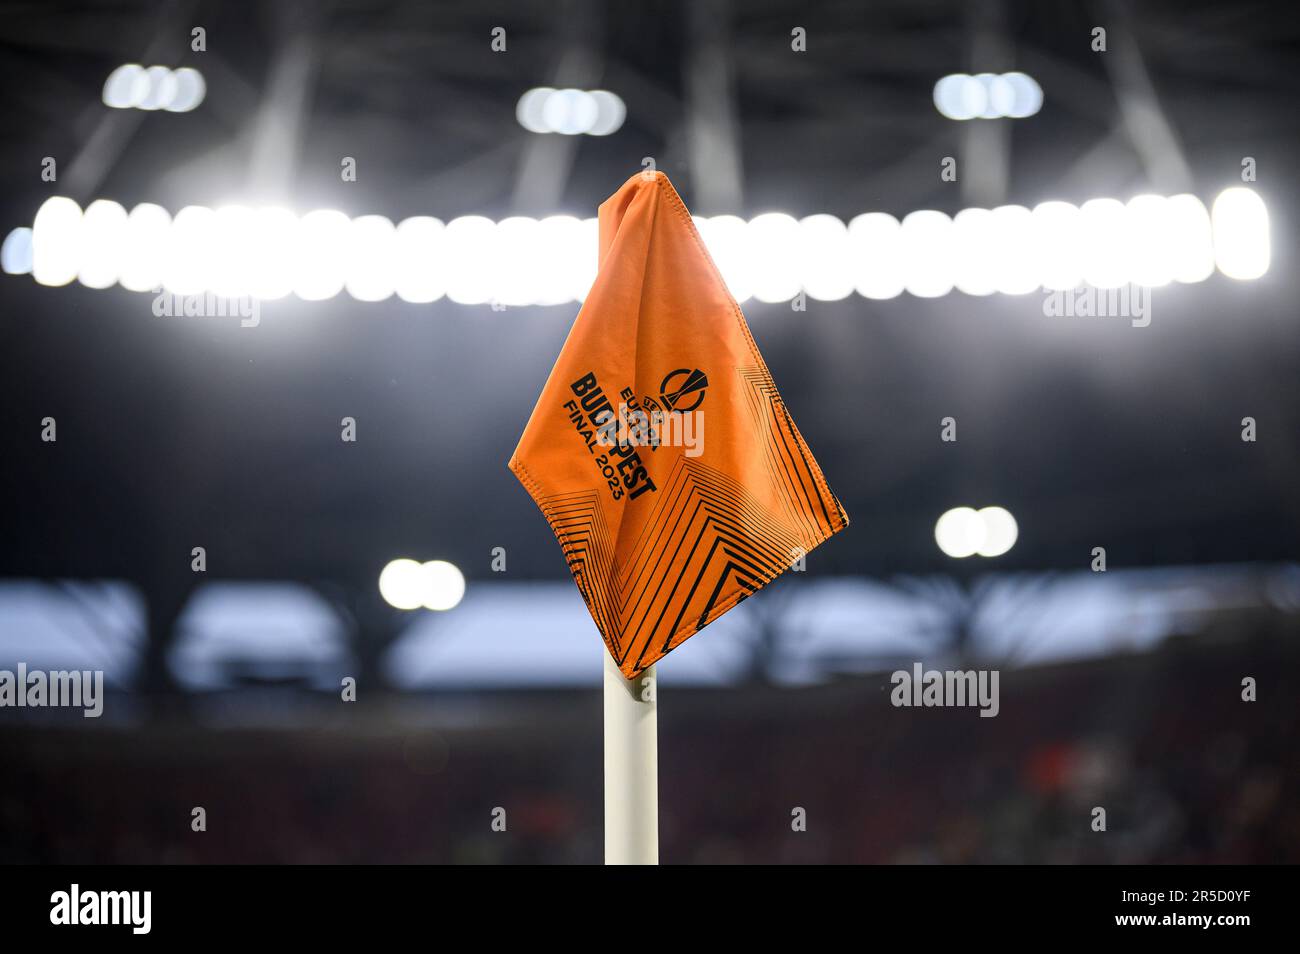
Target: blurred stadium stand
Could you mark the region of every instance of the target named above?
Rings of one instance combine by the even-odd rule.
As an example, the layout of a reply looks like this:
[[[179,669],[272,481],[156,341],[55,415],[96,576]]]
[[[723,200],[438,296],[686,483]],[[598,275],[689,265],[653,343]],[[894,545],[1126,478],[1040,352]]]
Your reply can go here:
[[[847,677],[815,688],[667,688],[660,708],[662,851],[667,862],[1295,863],[1300,860],[1300,714],[1296,622],[1240,617],[1199,636],[1175,639],[1153,651],[1003,673],[1000,716],[982,720],[974,710],[893,708],[887,676]],[[186,719],[136,727],[49,728],[38,733],[0,728],[6,784],[0,796],[0,862],[599,862],[601,854],[600,697],[593,689],[386,700],[345,718],[333,701],[312,705],[291,728],[223,728]],[[1245,665],[1260,678],[1260,701],[1243,705],[1233,684]],[[207,835],[187,831],[190,805],[207,809]],[[1108,832],[1089,831],[1092,806],[1107,808]],[[789,831],[795,805],[808,812],[807,833]],[[490,832],[490,811],[507,809],[508,831]]]

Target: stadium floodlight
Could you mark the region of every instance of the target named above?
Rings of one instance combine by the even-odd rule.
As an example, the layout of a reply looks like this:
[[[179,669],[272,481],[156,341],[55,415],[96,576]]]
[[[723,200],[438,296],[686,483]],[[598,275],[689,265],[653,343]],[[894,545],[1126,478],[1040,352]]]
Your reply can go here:
[[[128,216],[124,207],[115,201],[100,199],[92,202],[85,210],[82,225],[82,253],[77,281],[87,287],[99,289],[108,288],[120,280],[125,235],[128,223]]]
[[[961,210],[953,219],[953,235],[955,264],[954,283],[957,289],[968,295],[977,296],[991,295],[996,289],[997,248],[993,240],[994,216],[991,210],[976,208]]]
[[[853,251],[847,227],[840,219],[828,214],[816,214],[800,219],[799,276],[801,286],[811,298],[823,301],[843,300],[854,291]]]
[[[933,98],[936,109],[947,118],[960,121],[977,119],[1026,118],[1040,111],[1043,101],[1043,90],[1033,78],[1022,72],[1010,72],[1004,74],[982,73],[973,76],[963,73],[944,76],[934,85]]]
[[[992,506],[979,509],[977,513],[984,526],[983,540],[976,552],[981,556],[988,558],[996,557],[1005,554],[1013,547],[1018,538],[1018,525],[1011,513],[1001,506]]]
[[[496,224],[484,216],[463,216],[452,220],[446,227],[445,244],[447,255],[448,299],[461,304],[483,304],[493,301],[500,276],[496,272],[498,262],[495,257]]]
[[[904,271],[904,288],[915,297],[932,298],[948,294],[954,287],[956,267],[953,221],[944,213],[933,210],[920,210],[909,214],[902,220],[900,235],[902,243]]]
[[[532,304],[543,281],[542,258],[537,253],[541,246],[542,230],[539,221],[530,217],[516,216],[497,222],[492,240],[490,256],[494,261],[492,270],[495,280],[491,298],[501,305],[520,306]]]
[[[530,132],[544,134],[608,136],[618,130],[626,118],[626,106],[618,95],[607,90],[556,89],[549,87],[537,87],[524,93],[517,102],[516,117],[521,126]]]
[[[421,607],[427,594],[426,574],[421,563],[412,559],[401,558],[390,561],[381,571],[378,582],[380,594],[389,605],[402,610],[413,610]]]
[[[1116,288],[1129,283],[1131,263],[1127,209],[1124,204],[1113,198],[1091,199],[1081,205],[1079,221],[1082,262],[1082,277],[1087,284],[1097,288]]]
[[[32,275],[38,283],[50,286],[66,285],[77,277],[81,267],[84,224],[83,214],[78,204],[69,198],[56,196],[46,200],[36,214],[32,228]]]
[[[947,511],[937,520],[934,531],[936,542],[943,553],[954,558],[963,559],[973,555],[984,545],[986,530],[984,522],[977,511],[969,507],[958,507]]]
[[[753,297],[762,302],[788,301],[800,292],[801,286],[798,271],[801,234],[798,221],[788,214],[774,212],[761,214],[751,219],[747,226],[750,261],[750,279]]]
[[[991,558],[1003,555],[1013,547],[1018,537],[1018,525],[1011,513],[1001,506],[991,506],[976,510],[970,507],[953,508],[942,514],[936,523],[934,533],[937,545],[946,555],[956,559],[962,559],[975,555]]]
[[[416,216],[401,221],[396,228],[395,292],[402,300],[411,303],[429,303],[442,297],[446,290],[446,277],[442,264],[445,260],[443,245],[445,226],[439,219],[426,216]]]
[[[1211,214],[1214,242],[1215,263],[1221,272],[1231,278],[1245,280],[1260,278],[1268,269],[1271,258],[1271,250],[1268,213],[1265,203],[1259,195],[1244,187],[1234,187],[1225,190],[1215,199]]]
[[[345,287],[351,296],[361,301],[381,301],[393,295],[397,285],[397,236],[395,224],[385,217],[378,215],[365,215],[352,220],[346,239],[347,255],[345,263]]]
[[[897,219],[886,213],[873,212],[860,215],[849,221],[849,233],[854,252],[853,276],[858,294],[868,299],[885,300],[896,297],[904,291],[903,277],[904,272],[902,243],[899,239],[901,226]]]
[[[137,63],[128,63],[115,68],[106,80],[101,93],[102,102],[110,108],[121,109],[133,108],[150,111],[188,112],[200,106],[206,94],[206,84],[200,72],[190,67],[175,69],[156,65],[147,68]]]
[[[196,294],[212,289],[211,264],[213,260],[212,247],[214,243],[216,213],[212,209],[202,206],[187,206],[179,211],[172,221],[162,272],[162,284],[168,291],[182,295]]]
[[[462,572],[453,564],[447,561],[435,560],[422,564],[425,582],[422,604],[427,609],[438,611],[450,610],[460,603],[465,593],[466,585]]]
[[[344,288],[351,220],[340,210],[318,209],[307,213],[301,219],[299,231],[300,247],[295,275],[294,294],[302,300],[313,301],[328,299],[340,293]]]
[[[123,236],[122,260],[118,282],[124,289],[140,292],[152,290],[162,284],[172,222],[171,216],[159,205],[143,203],[134,208],[127,217],[126,227]]]
[[[441,560],[422,562],[406,558],[400,558],[388,562],[380,573],[378,584],[381,595],[387,603],[395,608],[408,611],[423,608],[438,611],[446,611],[461,603],[466,587],[464,576],[454,564]]]
[[[12,230],[6,237],[0,249],[0,267],[6,274],[19,275],[30,274],[32,270],[32,229],[25,227],[19,227]]]

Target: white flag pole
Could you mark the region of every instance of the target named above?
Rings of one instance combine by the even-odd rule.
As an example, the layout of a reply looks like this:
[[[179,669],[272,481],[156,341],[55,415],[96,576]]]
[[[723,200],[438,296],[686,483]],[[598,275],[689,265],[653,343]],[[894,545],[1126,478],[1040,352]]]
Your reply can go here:
[[[602,648],[604,659],[604,768],[605,864],[658,864],[657,733],[657,712],[655,667],[651,666],[632,680],[625,679],[610,654]]]

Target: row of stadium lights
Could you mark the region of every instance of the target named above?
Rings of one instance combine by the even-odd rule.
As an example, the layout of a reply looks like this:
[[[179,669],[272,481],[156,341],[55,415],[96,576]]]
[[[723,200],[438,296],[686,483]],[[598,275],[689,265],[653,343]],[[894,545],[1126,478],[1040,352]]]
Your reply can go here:
[[[118,284],[130,290],[276,299],[293,293],[306,301],[330,298],[345,290],[359,301],[379,301],[395,295],[408,302],[427,303],[446,297],[459,304],[554,305],[583,300],[596,276],[598,220],[562,216],[542,219],[463,217],[447,222],[419,215],[396,224],[377,214],[351,219],[337,210],[316,210],[300,217],[280,208],[188,206],[173,217],[156,204],[137,205],[130,213],[113,200],[95,200],[84,212],[71,198],[52,197],[40,207],[32,227],[13,230],[0,248],[0,268],[54,287],[77,280],[94,289]],[[931,210],[913,212],[900,221],[885,213],[866,213],[846,223],[831,215],[762,214],[747,221],[730,215],[694,219],[725,281],[738,301],[786,302],[803,292],[815,300],[843,300],[855,291],[868,299],[890,299],[906,291],[917,297],[939,297],[956,289],[970,295],[1025,294],[1036,290],[1200,282],[1217,270],[1234,279],[1258,279],[1270,266],[1269,220],[1264,201],[1247,187],[1232,187],[1219,194],[1209,211],[1195,195],[1139,196],[1126,203],[1102,197],[1077,206],[1063,202],[964,210],[953,217]]]
[[[547,134],[608,136],[621,128],[626,117],[626,105],[618,95],[607,90],[558,89],[538,86],[525,92],[517,102],[516,117],[521,126],[532,133]],[[1008,118],[1026,118],[1040,111],[1044,92],[1034,79],[1021,71],[1002,74],[951,74],[937,81],[933,93],[934,105],[943,116],[956,120]],[[206,84],[201,74],[193,68],[172,68],[128,63],[118,67],[108,76],[102,91],[102,102],[112,108],[188,112],[200,105],[206,94]]]
[[[164,110],[172,112],[188,112],[200,105],[206,96],[206,84],[201,74],[193,68],[170,69],[164,66],[145,67],[139,64],[129,63],[116,68],[108,77],[102,91],[102,101],[106,106],[119,109]]]
[[[937,82],[933,91],[933,98],[936,109],[946,118],[957,120],[1012,118],[1026,118],[1039,112],[1043,103],[1043,91],[1035,80],[1021,71],[1002,74],[984,73],[974,75],[954,74],[944,77]]]
[[[622,125],[626,116],[626,106],[619,96],[606,90],[555,89],[548,87],[530,89],[519,99],[516,109],[516,117],[521,126],[530,132],[545,134],[607,136],[617,131]]]

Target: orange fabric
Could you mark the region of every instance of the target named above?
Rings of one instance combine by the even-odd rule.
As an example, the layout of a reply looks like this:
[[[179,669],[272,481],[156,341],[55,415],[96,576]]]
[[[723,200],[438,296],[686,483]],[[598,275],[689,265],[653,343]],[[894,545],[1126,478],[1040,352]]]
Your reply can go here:
[[[573,577],[612,656],[629,679],[791,566],[799,557],[849,523],[778,394],[739,307],[725,286],[678,194],[664,174],[637,173],[599,208],[600,269],[509,464],[546,517],[564,552]]]

